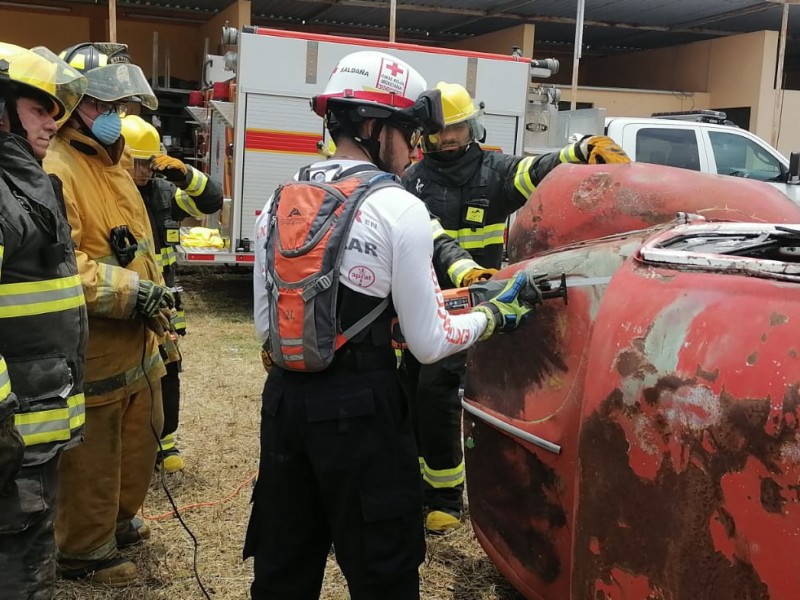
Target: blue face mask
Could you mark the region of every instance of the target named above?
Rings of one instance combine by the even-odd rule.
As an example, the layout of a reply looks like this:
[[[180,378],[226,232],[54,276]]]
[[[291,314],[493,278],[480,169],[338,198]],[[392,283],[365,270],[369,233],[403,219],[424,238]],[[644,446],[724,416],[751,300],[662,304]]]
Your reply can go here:
[[[110,145],[117,141],[121,134],[122,124],[121,117],[115,112],[105,114],[101,114],[96,117],[91,127],[92,134],[102,143],[106,145]]]

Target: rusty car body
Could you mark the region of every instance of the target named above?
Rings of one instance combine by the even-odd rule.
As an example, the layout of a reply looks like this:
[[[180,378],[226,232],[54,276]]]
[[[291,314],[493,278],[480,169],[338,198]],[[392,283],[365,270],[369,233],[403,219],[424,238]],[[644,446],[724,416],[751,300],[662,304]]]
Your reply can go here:
[[[497,275],[504,278],[520,270],[566,276],[569,304],[547,300],[515,334],[493,338],[470,351],[464,401],[465,451],[470,514],[477,538],[500,570],[526,598],[544,600],[800,599],[800,397],[800,208],[762,184],[756,196],[736,196],[723,178],[681,171],[681,185],[696,192],[683,196],[656,184],[677,176],[651,164],[600,167],[559,167],[543,182],[512,228],[508,251],[518,260]],[[584,201],[593,196],[592,216]]]

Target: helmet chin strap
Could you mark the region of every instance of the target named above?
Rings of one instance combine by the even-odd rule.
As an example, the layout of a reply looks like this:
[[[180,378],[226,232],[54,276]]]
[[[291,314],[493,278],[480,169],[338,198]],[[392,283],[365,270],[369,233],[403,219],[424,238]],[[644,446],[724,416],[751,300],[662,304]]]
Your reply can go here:
[[[381,170],[386,171],[386,166],[380,158],[380,152],[381,146],[379,138],[384,125],[382,121],[376,120],[369,139],[365,139],[360,136],[354,136],[353,138],[366,152],[376,166]]]
[[[21,122],[17,109],[16,98],[12,96],[0,102],[0,119],[2,119],[4,114],[8,120],[9,132],[27,140],[28,134]]]

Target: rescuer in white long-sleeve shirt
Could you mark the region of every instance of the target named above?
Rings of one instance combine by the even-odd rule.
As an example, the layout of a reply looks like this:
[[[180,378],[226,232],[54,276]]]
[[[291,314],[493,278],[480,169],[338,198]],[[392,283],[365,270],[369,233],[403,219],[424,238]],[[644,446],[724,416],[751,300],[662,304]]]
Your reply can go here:
[[[331,543],[353,599],[414,600],[419,598],[418,568],[425,556],[420,474],[408,403],[400,384],[388,334],[389,316],[386,309],[369,328],[367,337],[347,340],[325,370],[310,372],[272,366],[262,395],[261,460],[243,555],[254,558],[253,599],[298,598],[318,598]],[[389,296],[411,352],[422,362],[431,362],[464,349],[495,332],[513,331],[531,309],[519,303],[518,295],[529,283],[522,272],[499,295],[462,316],[448,315],[430,262],[433,248],[429,215],[423,203],[400,187],[382,186],[368,190],[346,239],[339,280],[339,323],[362,318]],[[423,131],[436,132],[443,126],[440,92],[426,92],[427,82],[405,62],[380,52],[366,51],[346,55],[333,71],[325,91],[312,99],[312,108],[324,121],[338,149],[331,160],[310,165],[309,181],[343,180],[360,167],[398,174],[405,170]],[[266,243],[269,235],[281,235],[280,227],[269,227],[270,199],[257,222],[254,277],[254,319],[261,340],[277,335],[278,325],[269,323],[270,301],[266,286]],[[267,348],[283,348],[274,336]]]
[[[391,291],[393,304],[410,350],[423,363],[430,363],[471,346],[487,328],[487,316],[480,312],[450,316],[444,309],[440,290],[430,263],[433,250],[429,214],[421,201],[401,188],[390,187],[377,190],[365,199],[348,236],[345,253],[340,269],[340,283],[359,293],[378,298],[386,298]],[[255,322],[258,335],[262,342],[267,339],[269,327],[268,319],[269,303],[264,270],[267,223],[272,198],[269,198],[256,223],[255,240],[254,292]],[[357,166],[370,164],[360,161],[331,159],[311,166],[310,179],[317,180],[321,175],[329,182],[339,173]]]

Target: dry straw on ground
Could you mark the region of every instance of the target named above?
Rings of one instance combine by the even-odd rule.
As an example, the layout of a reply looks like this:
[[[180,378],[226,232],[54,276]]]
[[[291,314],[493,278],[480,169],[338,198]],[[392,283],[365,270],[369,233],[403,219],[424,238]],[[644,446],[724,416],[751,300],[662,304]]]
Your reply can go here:
[[[240,485],[242,490],[228,501],[213,506],[190,509],[182,515],[199,542],[198,571],[201,579],[214,600],[248,599],[252,565],[241,560],[242,541],[249,512],[250,481],[257,468],[260,395],[264,377],[253,332],[251,278],[246,274],[182,273],[189,334],[181,340],[185,368],[182,378],[182,407],[179,443],[187,463],[186,472],[165,477],[167,486],[179,506],[218,501],[230,497]],[[142,585],[120,590],[102,589],[83,584],[59,581],[56,596],[57,600],[190,600],[203,598],[192,573],[193,542],[175,518],[151,521],[152,540],[130,553],[142,572]],[[421,569],[423,599],[486,600],[515,600],[521,598],[498,573],[475,540],[469,526],[446,537],[429,539],[427,560]],[[325,600],[347,600],[346,584],[333,559],[329,559],[322,595]],[[143,511],[149,518],[171,511],[159,478],[155,477]]]

